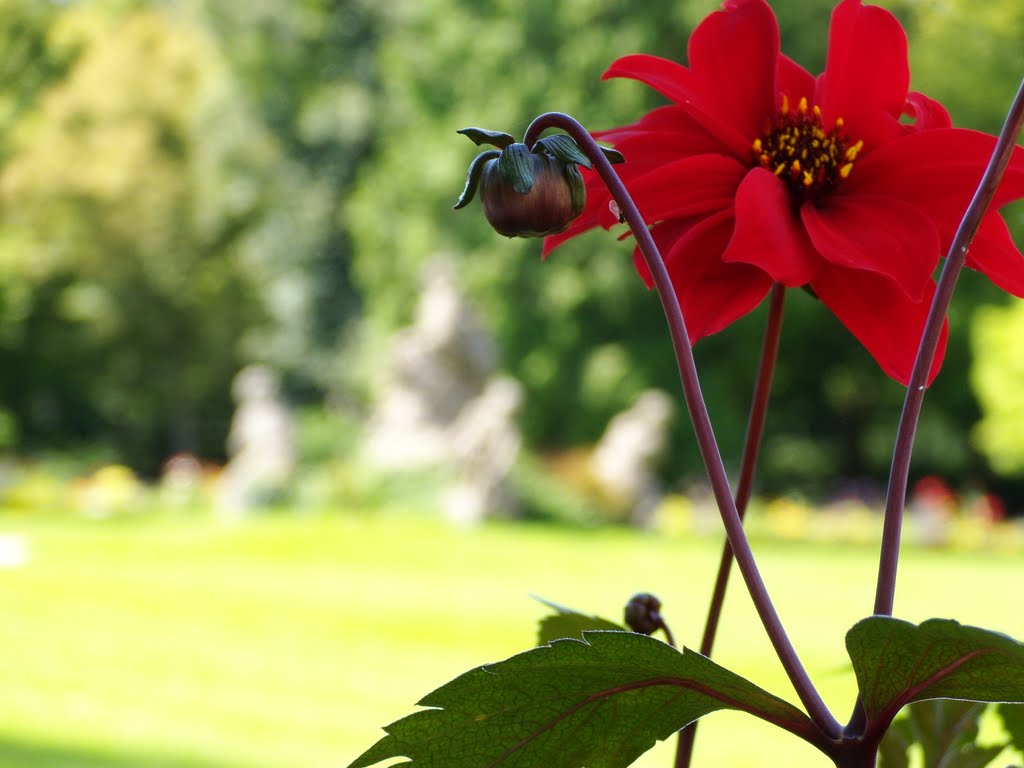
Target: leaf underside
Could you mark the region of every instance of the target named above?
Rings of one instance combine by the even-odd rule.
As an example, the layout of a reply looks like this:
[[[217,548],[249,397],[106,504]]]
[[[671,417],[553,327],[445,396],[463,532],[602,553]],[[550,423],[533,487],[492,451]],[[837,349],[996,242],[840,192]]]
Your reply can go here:
[[[720,709],[743,709],[811,740],[817,731],[801,711],[697,653],[676,650],[658,640],[630,632],[587,631],[582,640],[565,639],[465,673],[425,697],[419,705],[433,708],[415,713],[386,727],[386,735],[348,767],[363,768],[397,756],[420,768],[624,768],[652,746],[699,717]]]
[[[876,616],[862,620],[848,632],[846,640],[868,721],[876,728],[884,729],[903,706],[916,701],[943,698],[987,702],[1024,702],[1024,645],[1003,634],[960,624],[953,620],[933,619],[918,625],[892,618]]]

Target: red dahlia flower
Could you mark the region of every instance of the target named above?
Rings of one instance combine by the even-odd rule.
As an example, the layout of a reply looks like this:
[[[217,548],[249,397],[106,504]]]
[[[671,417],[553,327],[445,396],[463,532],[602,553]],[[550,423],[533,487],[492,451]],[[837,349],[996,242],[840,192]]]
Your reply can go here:
[[[809,287],[865,347],[889,376],[907,383],[934,290],[933,275],[984,172],[996,138],[975,131],[952,128],[948,113],[938,102],[910,91],[906,36],[898,21],[886,10],[844,0],[833,11],[825,73],[816,78],[780,52],[777,21],[765,0],[728,0],[695,29],[688,46],[689,67],[650,55],[630,55],[615,61],[604,76],[638,79],[665,95],[673,104],[653,110],[634,124],[594,134],[623,152],[627,161],[620,171],[666,260],[693,341],[716,332],[758,306],[773,283]],[[1016,296],[1024,296],[1024,260],[995,209],[1024,195],[1024,150],[1017,148],[998,192],[967,257],[967,263]],[[610,196],[594,173],[587,176],[587,208],[565,233],[546,238],[544,254],[586,229],[618,223]],[[945,350],[945,328],[929,380],[938,372]],[[651,277],[637,252],[636,267],[649,286]]]

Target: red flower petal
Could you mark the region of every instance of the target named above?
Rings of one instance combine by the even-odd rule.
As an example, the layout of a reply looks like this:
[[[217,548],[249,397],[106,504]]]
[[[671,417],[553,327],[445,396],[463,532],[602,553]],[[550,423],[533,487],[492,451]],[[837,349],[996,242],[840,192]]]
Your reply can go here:
[[[785,183],[768,171],[758,168],[747,174],[736,193],[736,223],[732,238],[722,257],[724,262],[743,262],[763,268],[775,281],[791,287],[800,286],[809,282],[817,272],[821,259],[811,243],[801,221],[794,215],[790,193]]]
[[[615,136],[621,132],[630,132],[636,130],[686,130],[692,128],[701,129],[701,124],[684,108],[674,104],[656,108],[646,113],[634,123],[609,129],[593,132],[593,136],[604,139]]]
[[[939,237],[931,220],[912,206],[895,199],[864,195],[835,195],[822,206],[807,203],[801,209],[801,216],[813,245],[825,259],[838,266],[870,271],[890,278],[912,299],[919,299],[928,285],[940,255]]]
[[[586,206],[581,214],[564,232],[544,238],[542,250],[542,259],[546,259],[551,252],[568,240],[588,230],[602,225],[603,214],[608,210],[608,203],[612,199],[600,176],[594,171],[584,170],[582,172],[584,176],[587,199]]]
[[[667,257],[674,253],[678,256],[678,251],[672,251],[675,244],[693,228],[709,217],[705,216],[697,216],[658,223],[650,228],[650,232],[659,252],[666,261],[666,266],[671,273],[674,266],[667,261]],[[655,285],[646,261],[638,246],[633,251],[634,266],[647,287],[651,288]],[[722,214],[714,214],[715,217]]]
[[[842,117],[851,136],[871,147],[904,133],[898,119],[904,108],[910,80],[906,35],[898,21],[891,13],[877,6],[863,6],[859,0],[844,0],[834,10],[831,22],[826,67],[817,101],[821,107],[826,125],[830,125],[838,118]]]
[[[779,55],[779,31],[774,13],[764,0],[727,0],[723,10],[708,15],[691,35],[688,46],[688,58],[690,69],[710,86],[709,93],[716,114],[723,117],[747,139],[743,149],[749,152],[749,142],[762,131],[765,119],[775,111],[776,86],[775,81],[777,62]]]
[[[603,79],[618,77],[635,79],[645,83],[684,108],[737,157],[749,156],[750,139],[729,122],[728,116],[719,113],[720,106],[708,83],[680,64],[663,58],[642,54],[634,54],[617,59],[603,75]]]
[[[673,105],[656,109],[648,113],[636,123],[608,130],[595,132],[594,137],[600,141],[611,143],[627,157],[627,167],[640,162],[648,162],[653,158],[676,158],[687,155],[721,153],[723,145],[684,109]]]
[[[852,194],[881,192],[907,201],[932,219],[939,235],[941,252],[945,253],[982,176],[996,141],[994,137],[979,132],[961,129],[936,129],[910,134],[875,150],[856,164],[853,173],[844,188]],[[991,212],[986,217],[968,255],[967,266],[982,271],[997,285],[1015,295],[1024,296],[1024,276],[1020,253],[1013,244],[995,209],[1012,200],[1024,197],[1024,150],[1017,146],[994,199]]]
[[[780,95],[785,94],[788,98],[790,104],[798,104],[801,98],[807,98],[809,102],[814,100],[816,85],[816,79],[804,68],[785,55],[780,55],[777,64],[777,89]]]
[[[999,287],[1018,297],[1024,297],[1024,257],[1017,248],[1002,217],[996,213],[989,213],[984,219],[967,255],[966,266],[983,272]]]
[[[935,288],[934,282],[928,282],[921,301],[912,301],[893,283],[876,273],[846,269],[823,269],[811,284],[814,292],[871,354],[886,374],[904,385],[908,383]],[[936,353],[928,378],[929,385],[941,367],[945,352],[949,325],[944,323]]]
[[[649,222],[708,213],[732,206],[736,189],[746,172],[745,168],[733,158],[722,155],[700,155],[680,159],[662,166],[632,180],[629,189],[645,220]],[[607,212],[605,221],[613,219],[613,214]]]
[[[598,209],[589,212],[585,211],[580,217],[573,222],[567,230],[561,233],[544,237],[541,258],[545,259],[558,247],[570,239],[600,225]]]
[[[844,192],[878,194],[901,198],[928,214],[940,218],[950,216],[950,207],[959,208],[956,218],[958,223],[978,185],[995,146],[996,137],[972,130],[949,128],[914,132],[874,149],[857,160],[850,176],[844,184]],[[992,204],[997,209],[1010,201],[1024,197],[1024,149],[1017,146]]]
[[[915,119],[913,130],[930,130],[940,128],[952,128],[952,121],[948,112],[942,104],[918,92],[912,92],[908,94],[903,113]]]
[[[733,219],[731,211],[725,211],[694,222],[688,222],[674,231],[668,227],[662,235],[675,235],[675,241],[665,253],[665,260],[683,313],[691,343],[721,330],[756,307],[763,299],[772,285],[772,279],[758,268],[743,264],[726,264],[721,261],[721,255],[732,235]]]

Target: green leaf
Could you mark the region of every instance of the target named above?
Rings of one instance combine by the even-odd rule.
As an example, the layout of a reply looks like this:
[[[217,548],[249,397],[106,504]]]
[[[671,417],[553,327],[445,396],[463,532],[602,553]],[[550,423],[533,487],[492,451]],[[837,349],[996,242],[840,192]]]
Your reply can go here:
[[[468,136],[477,146],[490,145],[503,149],[514,143],[515,139],[512,135],[503,132],[486,130],[480,128],[471,127],[457,130],[456,133]]]
[[[883,730],[903,706],[915,701],[943,698],[990,702],[1024,702],[1024,646],[1006,635],[945,620],[935,619],[916,625],[892,618],[876,616],[859,621],[847,634],[846,644],[854,669],[870,729]]]
[[[722,709],[738,709],[757,715],[822,747],[821,734],[801,711],[693,651],[680,652],[653,638],[629,632],[587,632],[582,640],[565,639],[465,673],[425,697],[419,704],[433,709],[417,712],[385,728],[387,734],[348,768],[363,768],[394,757],[406,757],[418,768],[624,768],[652,746],[703,715]]]
[[[537,596],[533,597],[556,612],[540,619],[538,627],[538,645],[544,645],[560,639],[571,638],[580,638],[585,631],[628,631],[625,627],[603,618],[597,616],[584,614]]]

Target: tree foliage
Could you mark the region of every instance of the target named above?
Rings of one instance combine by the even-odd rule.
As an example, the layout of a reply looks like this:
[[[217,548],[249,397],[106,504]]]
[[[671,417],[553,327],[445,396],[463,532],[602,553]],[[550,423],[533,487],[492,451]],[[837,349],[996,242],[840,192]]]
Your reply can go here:
[[[217,51],[201,33],[156,10],[140,9],[123,14],[83,6],[64,12],[49,30],[46,44],[72,61],[65,76],[42,91],[9,136],[9,154],[0,179],[4,272],[1,358],[6,369],[22,373],[3,380],[3,398],[19,419],[27,441],[52,444],[73,436],[109,438],[126,455],[158,457],[179,445],[216,451],[217,414],[222,417],[230,379],[239,364],[238,341],[260,316],[256,276],[247,269],[245,239],[265,208],[261,177],[275,160],[273,142],[229,99],[231,80]]]
[[[980,449],[987,457],[994,470],[1003,474],[1017,474],[1024,468],[1024,396],[1020,384],[1024,375],[1024,303],[1005,307],[985,307],[980,310],[971,333],[975,356],[971,372],[972,386],[977,393],[983,410],[983,416],[976,426],[974,436]]]

